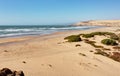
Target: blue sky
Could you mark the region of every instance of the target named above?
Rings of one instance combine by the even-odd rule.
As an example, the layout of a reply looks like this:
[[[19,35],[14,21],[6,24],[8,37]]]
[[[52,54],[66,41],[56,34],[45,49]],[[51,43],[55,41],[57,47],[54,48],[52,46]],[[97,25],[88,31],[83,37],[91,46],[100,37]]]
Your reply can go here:
[[[29,24],[39,25],[46,24],[68,24],[80,21],[91,20],[108,19],[120,19],[120,0],[0,0],[0,25],[4,25],[9,24],[7,25],[16,24],[21,24],[19,25],[26,24],[24,25]]]

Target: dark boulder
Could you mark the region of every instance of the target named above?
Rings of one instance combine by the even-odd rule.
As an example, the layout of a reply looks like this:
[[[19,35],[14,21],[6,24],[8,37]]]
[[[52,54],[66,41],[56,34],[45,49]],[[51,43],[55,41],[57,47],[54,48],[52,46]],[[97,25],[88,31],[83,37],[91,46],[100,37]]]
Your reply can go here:
[[[24,76],[24,75],[23,71],[12,71],[11,69],[7,68],[2,68],[4,69],[0,70],[0,76]]]

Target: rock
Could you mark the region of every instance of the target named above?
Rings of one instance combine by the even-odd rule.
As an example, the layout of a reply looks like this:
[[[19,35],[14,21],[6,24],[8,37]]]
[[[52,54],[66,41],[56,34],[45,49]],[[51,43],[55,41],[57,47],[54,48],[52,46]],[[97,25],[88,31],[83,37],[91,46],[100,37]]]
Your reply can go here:
[[[3,68],[1,71],[6,74],[12,74],[12,71],[11,70],[7,68]]]
[[[16,76],[13,74],[9,74],[6,76]]]
[[[6,74],[4,72],[0,71],[0,76],[6,76]]]
[[[0,70],[0,76],[24,76],[24,75],[23,71],[12,71],[11,69],[7,68],[2,68],[4,69]]]
[[[23,61],[21,62],[25,64],[27,62]]]
[[[16,71],[15,74],[15,76],[24,76],[24,75],[23,71]]]

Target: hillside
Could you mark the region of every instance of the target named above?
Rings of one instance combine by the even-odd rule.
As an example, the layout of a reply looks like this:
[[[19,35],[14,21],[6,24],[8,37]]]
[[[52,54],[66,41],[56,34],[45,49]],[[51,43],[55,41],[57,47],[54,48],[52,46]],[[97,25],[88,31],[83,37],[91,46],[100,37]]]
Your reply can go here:
[[[72,25],[79,26],[89,25],[98,26],[120,26],[120,20],[90,20],[92,21],[87,21],[79,22]]]

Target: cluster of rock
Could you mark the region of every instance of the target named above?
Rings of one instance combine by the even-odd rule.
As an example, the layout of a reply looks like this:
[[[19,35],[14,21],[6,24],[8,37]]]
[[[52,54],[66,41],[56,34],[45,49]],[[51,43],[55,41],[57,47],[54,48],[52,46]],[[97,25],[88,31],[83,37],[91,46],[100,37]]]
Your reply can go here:
[[[82,26],[86,25],[91,26],[89,25],[98,26],[120,26],[120,20],[90,20],[92,21],[87,21],[79,22],[72,25],[77,26]]]
[[[23,71],[12,71],[12,70],[8,68],[4,68],[0,70],[0,76],[24,76],[24,75]]]

